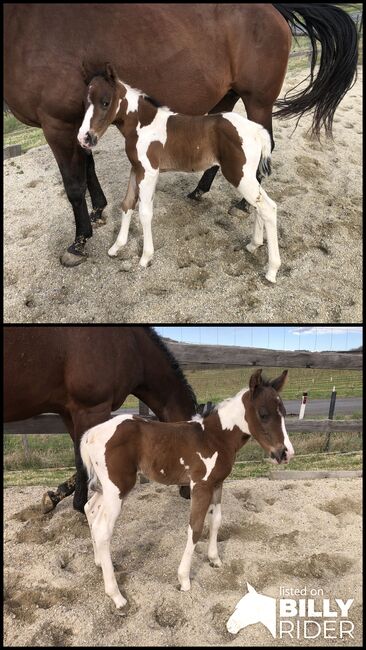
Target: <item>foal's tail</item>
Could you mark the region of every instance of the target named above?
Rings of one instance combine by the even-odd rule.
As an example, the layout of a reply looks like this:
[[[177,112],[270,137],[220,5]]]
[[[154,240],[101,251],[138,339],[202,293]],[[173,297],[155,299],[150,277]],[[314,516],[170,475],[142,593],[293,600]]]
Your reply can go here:
[[[312,132],[318,136],[323,125],[327,134],[331,136],[334,115],[337,107],[347,92],[353,85],[356,79],[358,51],[358,35],[356,25],[350,16],[342,9],[332,4],[325,3],[287,4],[272,4],[283,16],[293,31],[298,29],[310,38],[312,50],[310,81],[306,88],[281,100],[277,100],[276,104],[280,108],[273,114],[282,117],[299,116],[297,123],[303,114],[314,109]],[[316,76],[314,76],[314,70],[319,58],[318,45],[322,45],[319,66]]]
[[[259,129],[259,136],[261,144],[261,156],[258,167],[258,171],[261,176],[269,176],[271,173],[271,141],[270,136],[268,132],[265,128],[258,125]]]
[[[81,439],[80,446],[80,452],[82,460],[88,476],[88,482],[89,488],[95,491],[100,491],[99,481],[94,468],[88,448],[87,441],[88,431],[84,433]]]

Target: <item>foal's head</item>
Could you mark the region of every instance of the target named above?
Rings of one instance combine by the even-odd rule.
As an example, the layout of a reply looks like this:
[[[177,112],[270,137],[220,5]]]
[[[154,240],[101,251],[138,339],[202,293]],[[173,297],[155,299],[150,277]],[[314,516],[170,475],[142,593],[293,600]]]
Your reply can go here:
[[[245,409],[245,418],[248,423],[250,433],[269,454],[272,460],[276,463],[287,463],[294,454],[293,448],[286,431],[284,418],[286,414],[285,407],[279,394],[285,383],[288,371],[286,370],[277,378],[271,381],[265,380],[262,376],[261,368],[250,377],[249,386],[249,390],[244,393],[242,397]]]
[[[86,105],[87,109],[81,126],[78,133],[78,141],[82,147],[89,150],[96,145],[98,140],[105,132],[110,124],[115,120],[120,108],[122,98],[120,90],[123,88],[118,79],[117,73],[112,65],[107,62],[104,72],[93,76],[88,84],[86,100]]]

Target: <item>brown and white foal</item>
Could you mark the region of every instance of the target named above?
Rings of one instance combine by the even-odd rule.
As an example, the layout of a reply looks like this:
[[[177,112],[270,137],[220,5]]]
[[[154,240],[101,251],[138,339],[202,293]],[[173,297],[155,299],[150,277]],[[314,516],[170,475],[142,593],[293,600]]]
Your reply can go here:
[[[287,370],[272,382],[262,379],[261,370],[257,370],[250,378],[249,387],[242,390],[235,396],[221,402],[207,417],[196,416],[192,421],[177,423],[165,423],[145,420],[137,416],[127,415],[117,416],[85,432],[81,441],[81,455],[90,479],[90,488],[96,490],[85,506],[85,510],[92,536],[95,564],[102,567],[106,593],[112,598],[117,608],[123,607],[126,603],[119,590],[115,577],[110,552],[110,542],[116,520],[120,512],[123,501],[134,485],[139,468],[149,478],[163,484],[191,485],[191,508],[187,544],[178,571],[178,578],[183,591],[190,590],[190,570],[193,551],[201,535],[207,510],[210,514],[208,557],[213,566],[221,566],[217,546],[217,535],[221,520],[221,494],[223,481],[230,473],[238,450],[253,436],[270,455],[275,463],[287,462],[295,454],[285,428],[285,408],[278,393],[286,380]]]
[[[263,243],[263,225],[267,234],[269,263],[266,278],[275,283],[280,260],[277,236],[276,205],[268,196],[257,180],[257,169],[261,177],[270,173],[271,142],[268,132],[261,126],[233,112],[200,116],[187,116],[178,114],[158,105],[140,91],[132,88],[118,77],[112,65],[106,64],[105,73],[94,76],[88,85],[87,110],[77,138],[82,147],[89,149],[95,146],[110,124],[116,125],[125,138],[127,155],[131,163],[131,170],[128,188],[122,207],[122,222],[117,240],[108,252],[113,258],[127,241],[131,215],[139,198],[139,215],[143,230],[143,253],[139,263],[145,268],[152,260],[154,249],[151,228],[153,212],[153,198],[160,171],[203,171],[215,164],[220,165],[223,175],[257,211],[251,243],[245,248],[252,253]]]

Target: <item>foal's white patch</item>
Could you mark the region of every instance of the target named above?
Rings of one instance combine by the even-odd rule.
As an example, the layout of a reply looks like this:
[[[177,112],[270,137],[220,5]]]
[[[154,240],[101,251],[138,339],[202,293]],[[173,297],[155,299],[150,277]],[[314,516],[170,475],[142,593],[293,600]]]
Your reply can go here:
[[[180,464],[182,464],[187,471],[189,469],[189,465],[185,465],[185,462],[183,458],[180,458]]]
[[[205,475],[202,479],[203,481],[207,480],[207,479],[215,466],[218,455],[218,454],[217,450],[211,457],[204,458],[201,454],[200,452],[196,452],[197,454],[205,465],[206,469],[206,473]]]
[[[284,445],[286,446],[287,450],[287,460],[290,460],[294,455],[294,449],[291,442],[290,442],[285,425],[285,421],[283,415],[281,415],[281,425],[284,438]]]
[[[139,122],[136,129],[138,137],[136,147],[138,154],[138,158],[146,171],[150,171],[155,175],[158,171],[152,167],[146,154],[150,144],[157,141],[165,145],[167,138],[167,122],[170,116],[176,114],[168,110],[162,110],[159,108],[152,122],[144,127],[141,127]]]
[[[217,411],[220,421],[222,429],[232,430],[237,425],[241,431],[250,435],[249,427],[247,422],[245,419],[245,408],[242,400],[243,394],[250,389],[246,388],[239,392],[234,397],[226,399],[217,405]]]
[[[93,115],[94,107],[92,103],[88,108],[85,114],[83,122],[79,130],[77,138],[80,143],[80,144],[84,144],[84,139],[86,135],[90,129],[91,120]]]
[[[160,473],[164,475],[165,473],[163,468],[162,470],[161,468]]]
[[[126,113],[133,112],[137,111],[139,98],[141,94],[138,90],[131,87],[128,84],[124,83],[122,84],[126,89],[126,93],[125,98],[127,101],[127,108]]]

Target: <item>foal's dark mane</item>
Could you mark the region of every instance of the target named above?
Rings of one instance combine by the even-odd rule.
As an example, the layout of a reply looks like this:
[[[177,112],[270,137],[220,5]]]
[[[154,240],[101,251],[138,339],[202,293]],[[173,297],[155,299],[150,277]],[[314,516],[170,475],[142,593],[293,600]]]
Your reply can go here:
[[[147,332],[152,341],[160,348],[165,355],[178,379],[184,384],[188,391],[193,401],[196,411],[197,409],[197,399],[195,394],[191,386],[188,382],[178,362],[166,345],[163,340],[151,326],[147,326],[146,329]]]

